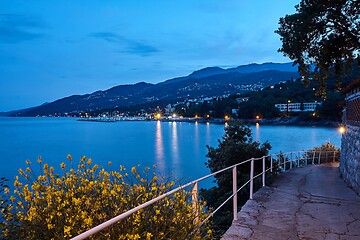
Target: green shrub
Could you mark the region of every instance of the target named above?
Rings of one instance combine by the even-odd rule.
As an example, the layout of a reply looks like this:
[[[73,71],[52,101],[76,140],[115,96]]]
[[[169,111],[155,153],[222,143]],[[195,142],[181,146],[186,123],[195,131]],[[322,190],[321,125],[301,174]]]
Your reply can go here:
[[[206,164],[207,166],[213,173],[227,167],[244,161],[251,158],[266,156],[271,148],[270,144],[266,142],[262,144],[252,139],[251,134],[251,129],[238,121],[232,121],[225,129],[225,133],[222,139],[218,141],[219,145],[215,148],[208,146],[208,152],[207,156],[209,159]],[[215,182],[217,186],[206,190],[202,189],[201,194],[207,202],[210,207],[215,209],[227,199],[232,193],[232,171],[230,170],[225,172],[215,175]],[[216,238],[220,236],[230,227],[232,220],[232,203],[230,201],[214,215],[214,234]],[[237,182],[238,188],[250,179],[250,162],[249,162],[238,167],[237,168]],[[249,197],[249,188],[247,187],[238,193],[238,207],[241,207]],[[261,172],[262,172],[262,161],[260,160],[254,162],[254,176]],[[254,179],[254,191],[262,186],[261,177]],[[266,168],[270,167],[270,163],[269,158],[266,158]]]
[[[338,162],[340,158],[340,148],[338,148],[329,141],[328,141],[320,146],[315,147],[311,150],[307,151],[307,155],[308,163],[311,163],[313,158],[315,163],[318,163],[320,157],[320,161],[321,163],[328,162],[334,162],[332,161]]]

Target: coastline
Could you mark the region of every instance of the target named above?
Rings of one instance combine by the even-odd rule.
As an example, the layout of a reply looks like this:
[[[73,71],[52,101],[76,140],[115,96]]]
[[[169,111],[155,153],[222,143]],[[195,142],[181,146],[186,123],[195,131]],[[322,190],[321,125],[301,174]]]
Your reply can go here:
[[[309,121],[303,120],[298,117],[291,117],[290,118],[286,118],[264,119],[232,119],[228,120],[217,118],[208,119],[198,118],[199,119],[191,118],[186,118],[179,119],[181,118],[173,119],[161,119],[161,121],[166,122],[190,122],[221,124],[231,121],[239,121],[245,124],[250,125],[254,125],[258,124],[270,126],[309,126],[332,127],[337,127],[342,123],[340,122],[325,120]]]
[[[333,127],[337,127],[342,123],[340,122],[332,121],[328,120],[308,121],[297,118],[299,117],[294,117],[292,118],[284,118],[270,119],[250,120],[245,120],[243,121],[244,123],[253,125],[257,123],[264,125],[277,126],[283,125],[294,126],[314,126]]]
[[[132,117],[128,118],[120,118],[122,119],[114,118],[81,118],[77,120],[80,121],[103,122],[133,121],[150,121],[173,122],[177,122],[200,123],[207,124],[205,123],[220,124],[224,124],[230,121],[239,121],[245,124],[250,125],[254,125],[258,124],[272,126],[308,126],[337,127],[342,123],[340,122],[325,120],[309,121],[303,120],[298,117],[285,118],[265,119],[233,119],[227,120],[219,118],[203,119],[205,118],[171,118],[153,119],[137,118]]]

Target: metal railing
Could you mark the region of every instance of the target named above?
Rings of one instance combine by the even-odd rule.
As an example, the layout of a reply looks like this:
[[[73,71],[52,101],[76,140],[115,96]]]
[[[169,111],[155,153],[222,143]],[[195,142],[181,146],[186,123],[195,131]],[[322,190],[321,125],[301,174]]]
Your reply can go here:
[[[305,166],[309,164],[320,164],[324,162],[336,161],[339,157],[340,153],[339,151],[310,151],[285,152],[285,153],[273,154],[257,158],[251,158],[234,165],[225,168],[213,173],[197,179],[174,189],[146,202],[117,216],[71,239],[72,240],[77,240],[84,239],[95,234],[100,231],[144,208],[149,206],[162,199],[179,191],[192,186],[191,195],[192,193],[192,205],[195,216],[194,222],[199,227],[202,225],[229,201],[233,198],[233,220],[237,220],[238,207],[237,198],[237,193],[247,186],[249,183],[249,199],[253,199],[254,189],[254,180],[262,175],[262,186],[266,186],[266,174],[268,171],[273,172],[274,169],[278,169],[279,172],[289,171],[295,167]],[[229,170],[232,169],[233,187],[233,194],[231,195],[202,221],[203,222],[199,223],[198,212],[198,183],[206,179]],[[245,164],[250,163],[249,173],[250,177],[239,189],[237,185],[237,168]],[[262,161],[262,172],[261,172],[254,176],[254,161]],[[271,166],[266,167],[266,163]]]

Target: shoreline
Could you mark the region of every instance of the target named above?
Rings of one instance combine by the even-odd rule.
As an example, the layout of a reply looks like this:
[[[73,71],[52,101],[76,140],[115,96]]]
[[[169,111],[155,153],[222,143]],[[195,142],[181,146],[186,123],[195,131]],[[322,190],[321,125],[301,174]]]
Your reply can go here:
[[[301,120],[295,117],[295,118],[274,119],[270,119],[252,120],[245,120],[243,121],[250,124],[254,124],[258,123],[263,125],[278,126],[305,126],[314,126],[333,127],[337,127],[342,124],[339,122],[327,120],[309,121]]]
[[[309,121],[302,120],[297,117],[290,118],[286,118],[266,119],[234,119],[228,120],[217,118],[208,119],[198,118],[177,118],[165,119],[167,118],[159,119],[148,119],[140,118],[142,119],[126,118],[122,119],[102,118],[98,119],[94,118],[81,118],[77,120],[79,121],[104,122],[132,121],[151,121],[172,122],[176,122],[201,123],[224,124],[230,121],[239,121],[247,125],[254,125],[258,124],[272,126],[309,126],[332,127],[337,127],[342,124],[339,122],[327,120]]]

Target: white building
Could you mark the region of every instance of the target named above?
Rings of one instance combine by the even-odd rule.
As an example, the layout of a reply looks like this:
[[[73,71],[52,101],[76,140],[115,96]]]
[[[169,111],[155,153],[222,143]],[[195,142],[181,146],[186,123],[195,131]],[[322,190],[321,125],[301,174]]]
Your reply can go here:
[[[304,110],[302,111],[315,111],[317,106],[322,104],[320,103],[322,102],[315,102],[317,101],[313,102],[303,103],[303,108]]]
[[[322,104],[319,102],[314,101],[316,102],[298,103],[291,103],[279,104],[275,104],[275,108],[276,106],[280,111],[281,112],[294,112],[311,111],[315,111],[317,106]]]

